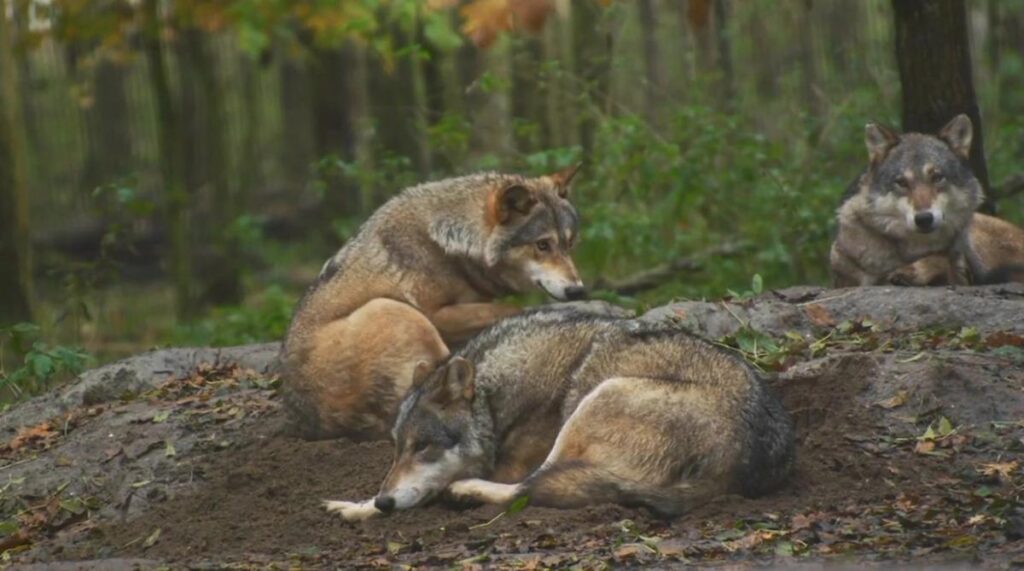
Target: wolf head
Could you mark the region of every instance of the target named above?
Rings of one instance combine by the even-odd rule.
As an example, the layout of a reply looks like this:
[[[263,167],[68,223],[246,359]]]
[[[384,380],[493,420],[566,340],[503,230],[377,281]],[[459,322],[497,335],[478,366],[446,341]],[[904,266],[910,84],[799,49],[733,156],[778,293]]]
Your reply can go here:
[[[570,254],[578,240],[579,215],[569,200],[570,184],[578,165],[550,175],[513,181],[491,191],[487,198],[485,209],[486,242],[484,246],[484,263],[503,282],[517,292],[538,287],[558,300],[575,300],[584,297],[585,291]]]
[[[963,113],[953,119],[935,136],[916,133],[898,134],[879,124],[868,124],[864,133],[870,161],[867,173],[868,199],[872,206],[870,216],[885,233],[898,239],[917,233],[957,233],[966,226],[983,197],[981,186],[967,165],[973,133],[971,120]]]
[[[473,415],[476,371],[472,363],[459,356],[431,372],[425,362],[418,365],[414,376],[413,387],[402,402],[392,433],[395,445],[395,459],[373,503],[382,512],[408,509],[429,501],[447,488],[454,480],[483,475],[489,460],[493,461],[493,448],[487,435],[490,429],[489,415]]]

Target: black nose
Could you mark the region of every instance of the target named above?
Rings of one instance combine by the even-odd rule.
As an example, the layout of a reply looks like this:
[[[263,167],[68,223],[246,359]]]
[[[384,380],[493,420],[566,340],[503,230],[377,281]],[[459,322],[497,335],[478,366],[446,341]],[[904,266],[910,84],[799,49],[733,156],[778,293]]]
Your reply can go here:
[[[919,212],[915,214],[914,219],[915,225],[921,230],[927,231],[933,229],[934,219],[934,215],[929,211],[924,212]]]
[[[572,301],[585,299],[587,294],[585,287],[581,286],[572,286],[565,289],[565,293],[566,299]]]
[[[395,506],[395,502],[394,498],[387,496],[377,496],[374,500],[374,506],[380,511],[385,513],[389,513],[393,510]]]

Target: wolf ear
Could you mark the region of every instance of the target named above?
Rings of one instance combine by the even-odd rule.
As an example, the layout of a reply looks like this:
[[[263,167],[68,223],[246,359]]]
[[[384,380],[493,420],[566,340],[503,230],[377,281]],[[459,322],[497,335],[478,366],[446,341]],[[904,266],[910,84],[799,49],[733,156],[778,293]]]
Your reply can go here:
[[[877,123],[868,123],[865,128],[865,143],[868,151],[869,159],[872,164],[877,164],[885,158],[891,148],[897,144],[899,140],[899,135],[889,128]]]
[[[455,357],[449,363],[445,375],[443,386],[450,403],[462,399],[468,401],[472,401],[475,393],[475,367],[471,362],[461,357]]]
[[[519,184],[514,184],[498,190],[496,198],[493,203],[493,208],[496,210],[494,218],[499,224],[505,224],[515,216],[528,214],[533,207],[538,201],[531,190]]]
[[[969,157],[973,134],[973,126],[969,117],[965,114],[958,115],[943,127],[939,133],[939,138],[946,142],[955,153],[965,159]]]
[[[555,185],[559,197],[564,198],[568,197],[571,182],[581,166],[581,162],[558,171],[547,176]]]
[[[419,361],[414,368],[411,387],[414,388],[418,388],[429,375],[434,368],[431,364],[426,361]]]

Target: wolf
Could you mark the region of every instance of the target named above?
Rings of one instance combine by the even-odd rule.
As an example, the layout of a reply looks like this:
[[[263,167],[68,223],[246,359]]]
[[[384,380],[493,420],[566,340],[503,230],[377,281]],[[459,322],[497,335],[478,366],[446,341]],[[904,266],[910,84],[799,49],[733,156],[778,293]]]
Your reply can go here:
[[[570,200],[570,185],[579,165],[544,176],[530,178],[513,174],[486,173],[428,183],[406,189],[379,208],[341,250],[324,264],[318,278],[297,305],[281,351],[285,403],[294,424],[304,438],[315,439],[346,436],[355,440],[386,439],[400,399],[408,388],[417,362],[438,363],[450,354],[449,344],[460,343],[497,320],[520,312],[515,306],[493,302],[503,295],[539,288],[558,300],[580,299],[586,293],[570,254],[579,239],[579,215]]]
[[[377,496],[363,502],[327,501],[324,507],[348,520],[360,520],[418,506],[444,494],[459,500],[501,504],[525,497],[531,505],[568,509],[605,502],[642,507],[670,518],[721,494],[763,495],[783,485],[794,463],[794,434],[789,416],[751,367],[737,355],[680,330],[654,324],[561,310],[529,312],[494,325],[436,368],[418,366],[412,388],[402,402],[392,433],[396,455]]]
[[[879,124],[868,124],[864,132],[869,159],[869,166],[847,191],[837,213],[837,233],[830,252],[831,270],[836,287],[885,284],[894,272],[925,257],[938,255],[945,257],[947,278],[950,283],[968,283],[968,266],[969,230],[975,211],[983,199],[983,189],[967,164],[973,133],[972,121],[962,113],[950,121],[936,136],[918,133],[899,134]]]

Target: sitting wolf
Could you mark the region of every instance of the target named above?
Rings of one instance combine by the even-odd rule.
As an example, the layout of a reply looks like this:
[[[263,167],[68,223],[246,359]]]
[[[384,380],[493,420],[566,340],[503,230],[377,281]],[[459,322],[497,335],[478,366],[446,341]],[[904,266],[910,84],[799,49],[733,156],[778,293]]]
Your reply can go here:
[[[661,515],[675,516],[719,494],[736,493],[754,497],[778,488],[790,474],[794,459],[794,438],[789,416],[747,363],[737,356],[686,333],[661,326],[564,310],[545,310],[505,320],[481,334],[436,370],[419,367],[413,387],[402,403],[393,431],[395,459],[376,497],[362,502],[328,501],[324,506],[351,521],[420,505],[446,491],[455,498],[502,504],[526,495],[531,505],[568,508],[608,502],[645,507]]]
[[[285,401],[293,419],[306,438],[345,436],[357,439],[386,438],[400,400],[410,383],[417,362],[437,363],[449,354],[448,344],[462,341],[499,319],[520,312],[514,307],[492,302],[499,296],[539,287],[558,300],[582,298],[584,290],[570,255],[578,237],[578,214],[569,200],[569,187],[575,167],[536,179],[504,174],[482,174],[430,183],[407,189],[377,210],[350,241],[324,265],[319,277],[297,306],[282,349]]]
[[[916,133],[897,134],[882,125],[868,124],[864,133],[869,157],[869,166],[848,191],[838,212],[838,232],[829,254],[835,286],[876,285],[887,283],[895,271],[928,256],[941,255],[948,259],[946,266],[949,283],[966,283],[969,227],[975,211],[983,199],[982,187],[967,164],[973,130],[967,115],[958,115],[935,136]]]

